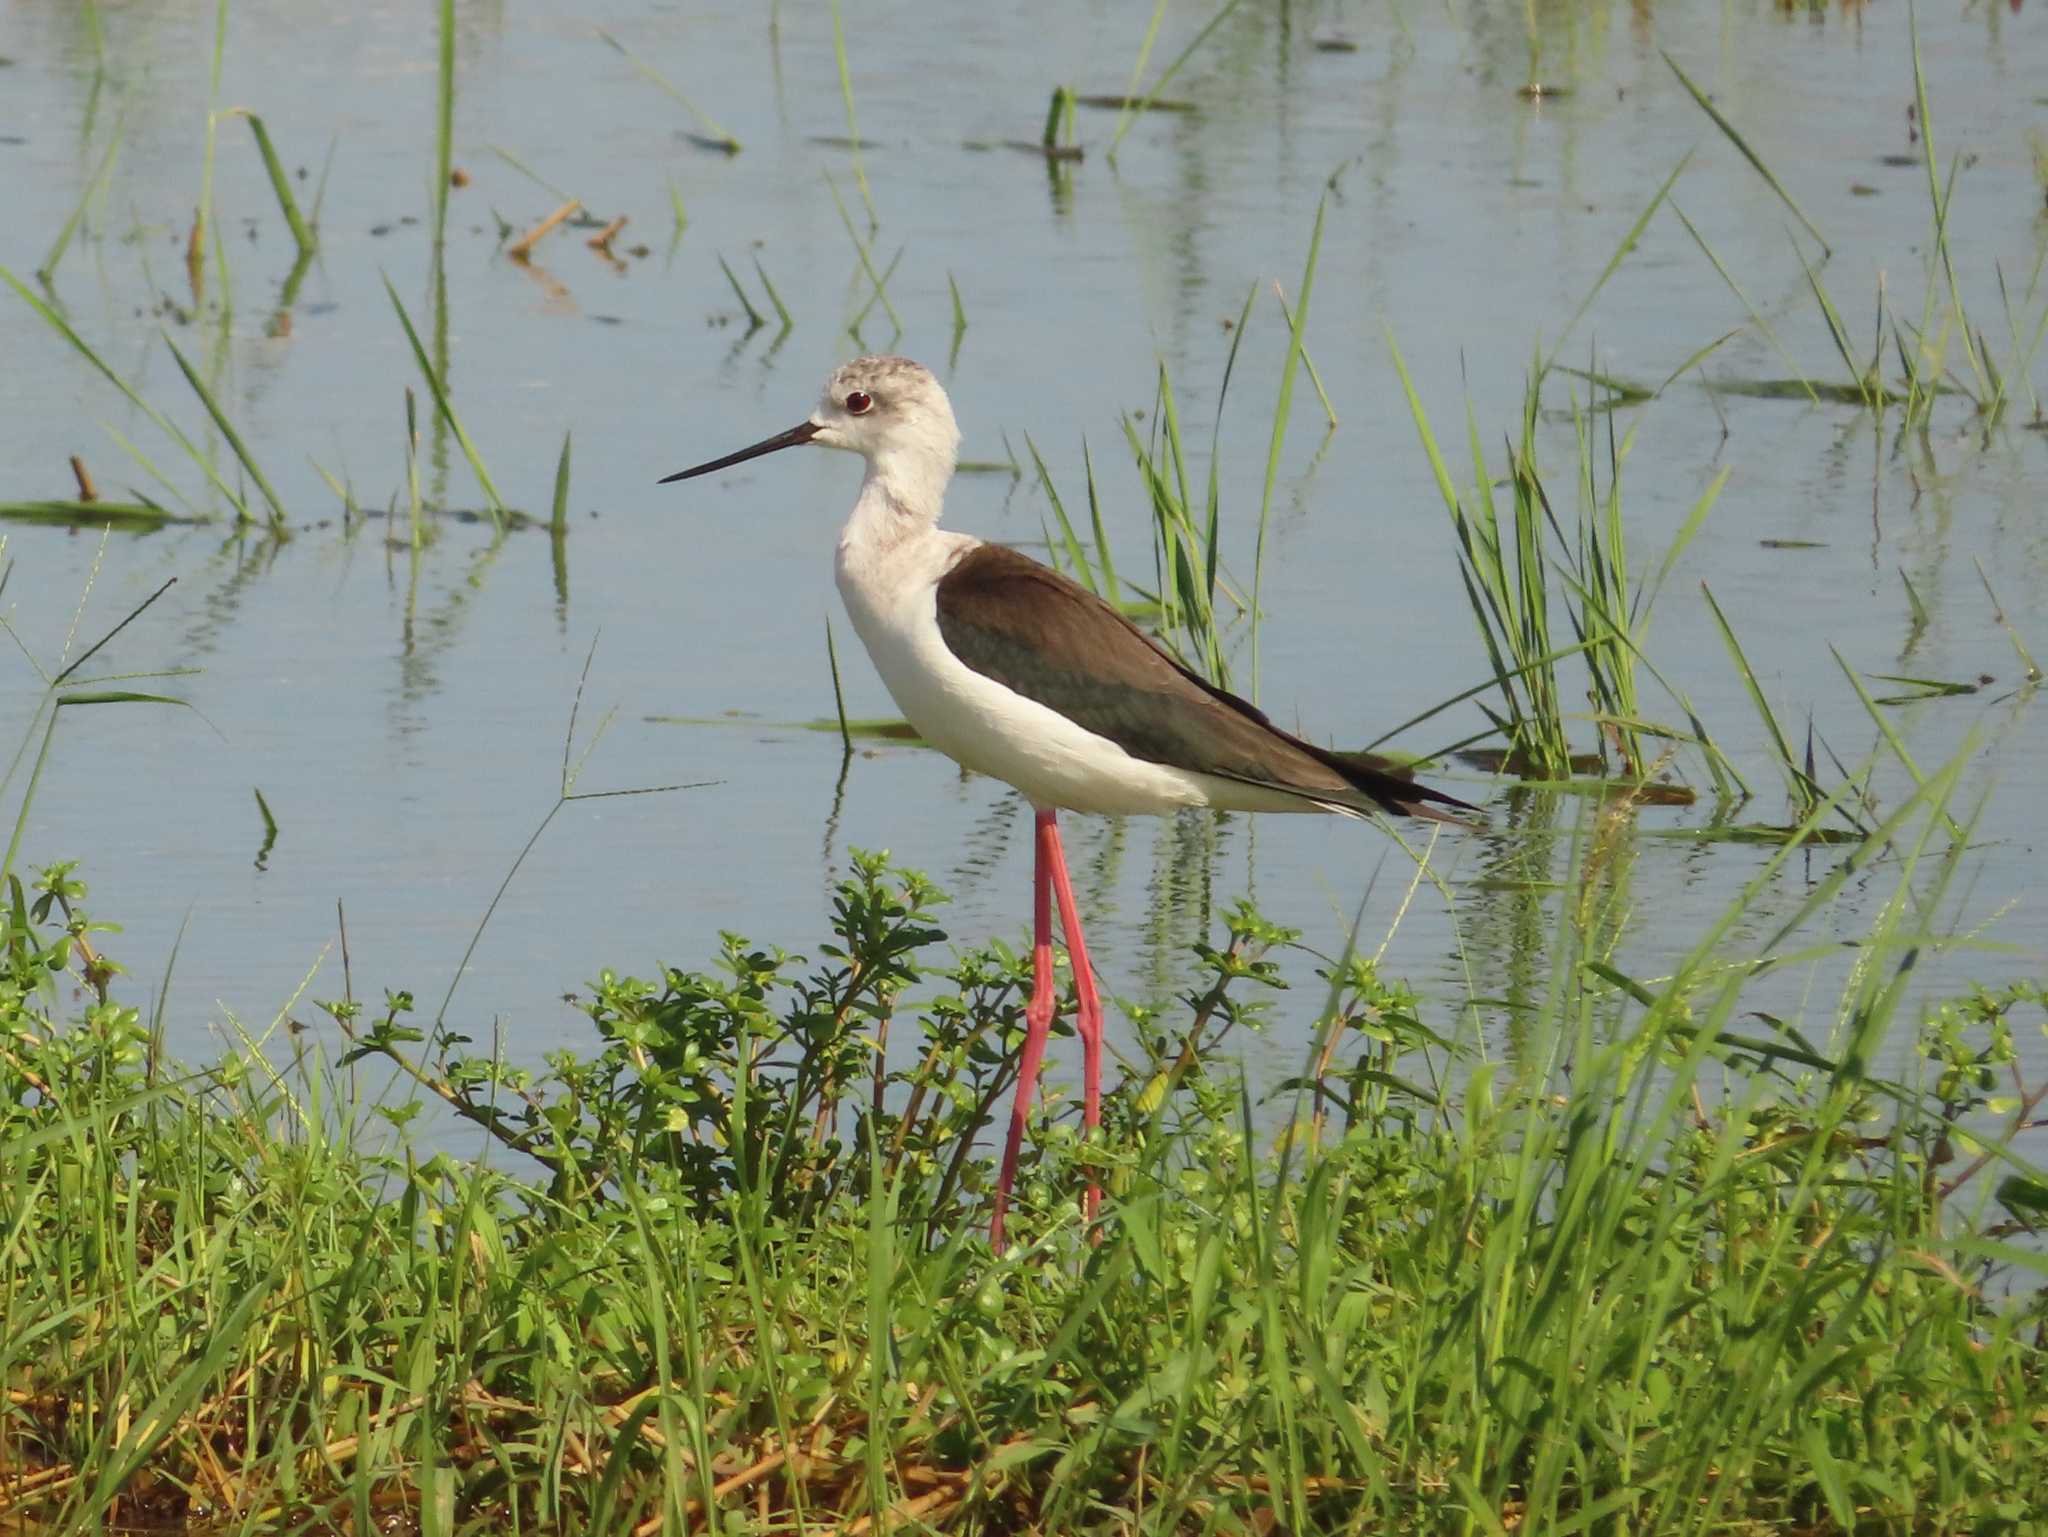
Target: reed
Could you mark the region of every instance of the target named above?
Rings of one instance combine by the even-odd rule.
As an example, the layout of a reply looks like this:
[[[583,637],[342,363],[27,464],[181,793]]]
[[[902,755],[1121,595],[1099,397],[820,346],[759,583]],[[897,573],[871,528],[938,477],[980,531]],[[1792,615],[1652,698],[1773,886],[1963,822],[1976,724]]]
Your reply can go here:
[[[1718,795],[1747,797],[1747,782],[1710,733],[1686,692],[1653,663],[1646,642],[1654,605],[1678,560],[1695,539],[1727,482],[1725,469],[1714,476],[1680,523],[1655,570],[1630,571],[1622,473],[1634,433],[1621,434],[1608,411],[1604,445],[1597,441],[1593,417],[1574,399],[1569,407],[1575,442],[1574,509],[1569,530],[1554,506],[1539,459],[1538,430],[1545,377],[1558,366],[1538,359],[1531,367],[1503,473],[1489,467],[1469,398],[1466,408],[1471,490],[1459,486],[1391,333],[1390,353],[1456,542],[1462,585],[1491,670],[1498,706],[1480,704],[1491,729],[1458,744],[1460,750],[1494,736],[1504,745],[1483,760],[1529,780],[1561,783],[1586,770],[1638,781],[1663,769],[1675,750],[1692,749]],[[1647,672],[1686,720],[1683,727],[1659,721],[1644,708],[1637,674]],[[1570,712],[1560,664],[1575,658],[1584,669],[1590,712]],[[1485,686],[1455,695],[1387,734],[1393,736],[1487,690]],[[1569,728],[1575,718],[1596,728],[1592,744],[1575,745]],[[1494,492],[1497,481],[1509,491],[1505,507]]]
[[[434,216],[434,242],[438,248],[445,239],[447,207],[453,179],[453,159],[452,146],[455,94],[456,21],[454,0],[439,0],[437,21],[437,52],[434,191],[432,203]]]

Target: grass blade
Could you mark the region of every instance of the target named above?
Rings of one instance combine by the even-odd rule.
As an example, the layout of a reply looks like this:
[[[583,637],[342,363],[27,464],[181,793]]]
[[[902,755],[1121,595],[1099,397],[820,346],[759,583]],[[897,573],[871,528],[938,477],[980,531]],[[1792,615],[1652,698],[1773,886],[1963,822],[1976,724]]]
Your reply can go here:
[[[968,324],[959,290],[953,275],[949,270],[947,277],[952,316],[952,327],[948,353],[948,369],[957,367],[961,345],[967,330]]]
[[[394,287],[387,276],[382,281],[412,348],[417,363],[427,381],[443,419],[454,433],[490,506],[495,530],[502,532],[506,507],[496,490],[478,452],[453,407],[443,382],[432,365],[415,328]]]
[[[1827,325],[1832,339],[1848,373],[1852,385],[1867,407],[1876,408],[1884,403],[1885,390],[1877,377],[1875,360],[1868,370],[1861,367],[1856,359],[1846,326],[1814,267],[1798,249],[1795,241],[1794,250]]]
[[[739,301],[748,319],[750,330],[756,330],[765,325],[765,318],[755,307],[734,273],[722,255],[717,256],[718,264]]]
[[[1259,628],[1264,549],[1280,461],[1286,435],[1297,367],[1304,354],[1303,333],[1308,320],[1328,195],[1320,196],[1299,290],[1298,309],[1290,318],[1288,349],[1282,370],[1269,445],[1255,545],[1251,607],[1252,701],[1258,700],[1260,681]]]
[[[125,115],[117,121],[99,165],[87,182],[74,209],[60,230],[44,260],[35,274],[47,284],[51,279],[94,198],[104,189],[112,174],[123,141]]]
[[[1781,770],[1785,774],[1803,818],[1826,799],[1813,779],[1799,766],[1734,632],[1706,583],[1702,581],[1701,589],[1743,683],[1768,732]]]
[[[435,222],[435,245],[439,245],[444,237],[447,206],[452,183],[452,128],[455,87],[454,75],[456,24],[454,0],[441,0],[438,9],[438,55],[437,60]]]
[[[1694,99],[1820,245],[1824,258],[1831,255],[1829,243],[1768,166],[1742,135],[1685,72],[1668,51],[1660,50],[1663,59]]]
[[[1114,606],[1121,606],[1120,588],[1115,571],[1109,538],[1103,519],[1102,506],[1088,443],[1083,438],[1084,467],[1091,519],[1102,577],[1101,595]]]
[[[1236,8],[1241,0],[1227,0],[1165,69],[1133,107],[1128,107],[1118,121],[1108,153],[1113,163],[1116,150],[1126,132],[1139,115],[1149,109],[1152,102],[1167,86],[1189,59]],[[1145,51],[1149,51],[1164,4],[1162,0],[1145,41]],[[1141,69],[1145,54],[1141,52],[1139,63]]]
[[[1153,11],[1141,43],[1118,117],[1114,125],[1109,157],[1114,164],[1115,147],[1121,140],[1129,122],[1138,109],[1138,88],[1166,11],[1168,0],[1155,0]]]
[[[34,524],[82,528],[108,526],[129,530],[150,530],[169,525],[202,525],[215,521],[209,517],[178,514],[154,503],[68,500],[44,500],[16,502],[0,501],[0,520]]]
[[[742,147],[740,142],[654,68],[642,60],[615,37],[601,28],[592,28],[599,38],[626,59],[633,69],[686,110],[702,131],[702,142],[729,155],[738,153]]]
[[[855,246],[862,268],[874,286],[875,294],[869,301],[870,307],[877,297],[898,332],[902,331],[902,322],[887,294],[888,273],[877,273],[873,260],[869,242],[860,236],[849,216],[844,203],[832,178],[828,174],[825,179],[844,227]],[[867,313],[865,305],[861,313]]]
[[[1954,159],[1946,188],[1939,181],[1931,110],[1922,63],[1916,9],[1911,0],[1907,6],[1918,125],[1933,212],[1935,249],[1947,281],[1951,304],[1957,317],[1965,351],[1979,385],[1978,398],[1980,405],[1990,393],[1963,304],[1948,238],[1948,213],[1962,157]]]
[[[1650,583],[1643,591],[1638,611],[1632,615],[1632,623],[1639,624],[1646,619],[1657,595],[1683,552],[1702,526],[1705,517],[1717,501],[1731,473],[1731,468],[1723,466],[1697,500],[1680,527]]]
[[[843,697],[843,689],[836,651],[836,642],[829,614],[825,618],[825,629],[829,669],[833,690],[836,716],[844,754],[850,758],[853,750],[851,735]]]
[[[1838,650],[1831,644],[1828,649],[1885,741],[1913,781],[1916,789],[1924,790],[1927,781],[1895,728]],[[1946,821],[1953,836],[1960,839],[1963,831],[1943,805],[1939,813]]]
[[[88,362],[156,426],[179,445],[234,508],[241,519],[248,521],[250,517],[244,497],[220,475],[218,470],[185,433],[144,400],[140,394],[102,359],[55,310],[28,289],[4,267],[0,267],[0,281],[4,281]],[[139,461],[156,473],[148,461],[130,447]]]
[[[1059,527],[1062,544],[1078,581],[1091,591],[1103,595],[1090,562],[1052,481],[1049,472],[1028,431],[1025,435],[1027,448],[1042,487],[1051,505]]]
[[[275,196],[301,255],[311,254],[317,247],[316,235],[303,216],[291,188],[288,176],[278,156],[262,118],[253,112],[244,112],[249,124]]]
[[[869,217],[871,231],[878,227],[879,222],[864,169],[861,137],[858,129],[853,89],[840,0],[831,0],[831,15],[838,77],[846,113],[851,161],[858,189]]]
[[[1990,583],[1981,561],[1973,558],[1973,562],[1992,605],[1994,619],[2005,631],[2025,669],[2026,679],[2030,684],[2042,681],[2043,673],[2007,616],[2002,605]]]
[[[243,467],[257,486],[271,510],[270,528],[276,536],[285,537],[289,533],[284,505],[237,431],[202,378],[166,334],[164,340],[178,366]]]
[[[1599,276],[1583,298],[1559,335],[1553,349],[1555,355],[1583,317],[1607,282],[1633,250],[1651,219],[1666,200],[1672,188],[1689,163],[1693,151],[1688,151],[1673,168],[1617,247]]]
[[[1674,200],[1671,205],[1674,213],[1699,248],[1760,330],[1779,354],[1810,399],[1817,403],[1819,398],[1767,320],[1751,301],[1733,276],[1678,204]]]
[[[558,459],[552,500],[551,527],[557,535],[566,532],[571,475],[572,435],[566,431]]]
[[[754,255],[752,259],[757,273],[776,312],[783,332],[787,332],[792,327],[793,321],[790,313],[769,277],[758,255]]]
[[[1335,429],[1339,424],[1338,419],[1312,357],[1303,345],[1302,362],[1324,412],[1328,429]],[[1297,329],[1294,315],[1277,283],[1273,289],[1284,318],[1291,332]]]

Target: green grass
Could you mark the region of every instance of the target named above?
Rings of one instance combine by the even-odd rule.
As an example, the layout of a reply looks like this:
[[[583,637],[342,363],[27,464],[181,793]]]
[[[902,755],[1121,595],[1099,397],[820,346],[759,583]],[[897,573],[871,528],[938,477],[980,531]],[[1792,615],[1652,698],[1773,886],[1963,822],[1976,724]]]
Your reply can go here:
[[[1824,258],[1832,252],[1829,243],[1763,158],[1730,120],[1666,51],[1662,56],[1668,67],[1702,110],[1765,182],[1805,229],[1819,247]]]
[[[1165,0],[1158,0],[1147,27],[1132,73],[1126,101],[1119,113],[1108,150],[1108,158],[1114,164],[1118,147],[1139,116],[1148,109],[1213,33],[1238,7],[1240,0],[1225,0],[1214,13],[1144,92],[1139,93],[1138,86],[1166,9]]]
[[[256,522],[243,493],[227,481],[212,458],[195,444],[189,436],[154,407],[86,341],[54,307],[33,293],[10,272],[0,266],[0,278],[45,323],[164,434],[174,442],[232,508],[239,522]],[[181,372],[270,506],[272,532],[284,533],[286,515],[280,499],[257,467],[248,446],[232,426],[206,382],[166,337],[166,341]],[[110,428],[110,432],[151,476],[176,492],[174,484],[150,459]]]
[[[1729,478],[1726,468],[1713,475],[1672,534],[1660,562],[1631,567],[1622,472],[1636,433],[1618,428],[1610,405],[1596,416],[1573,395],[1567,403],[1574,444],[1572,516],[1562,517],[1549,489],[1557,478],[1540,463],[1538,428],[1551,373],[1581,378],[1611,392],[1619,383],[1598,372],[1538,361],[1531,367],[1504,471],[1490,468],[1468,396],[1466,422],[1471,468],[1468,490],[1458,483],[1398,346],[1389,335],[1391,357],[1455,537],[1462,585],[1491,670],[1492,682],[1460,693],[1387,733],[1393,736],[1469,699],[1477,699],[1490,728],[1453,745],[1459,751],[1496,737],[1501,745],[1482,754],[1486,763],[1534,783],[1562,784],[1580,772],[1638,781],[1664,776],[1683,752],[1695,758],[1718,799],[1747,800],[1751,787],[1706,726],[1687,691],[1652,660],[1648,636],[1654,606],[1677,563],[1699,533]],[[1656,682],[1684,724],[1661,721],[1644,703],[1638,673]],[[1804,815],[1818,789],[1793,769],[1795,811]],[[1753,700],[1762,703],[1731,627],[1722,628]],[[1781,765],[1792,763],[1766,706],[1763,718]],[[1566,663],[1584,671],[1584,687],[1574,687]]]
[[[870,238],[880,224],[866,174],[862,152],[863,143],[858,125],[843,15],[839,0],[831,0],[830,6],[838,80],[845,108],[850,158],[857,186],[868,215]]]
[[[1056,86],[1051,94],[1046,118],[1041,135],[1041,147],[1049,152],[1075,146],[1074,117],[1076,97],[1070,86]]]
[[[2038,255],[2017,307],[2002,268],[1994,268],[2010,352],[2001,369],[1987,332],[1968,315],[1950,233],[1954,200],[1962,173],[1972,158],[1957,151],[1943,175],[1936,147],[1937,125],[1923,64],[1917,20],[1908,6],[1914,136],[1926,180],[1930,222],[1926,239],[1915,252],[1926,268],[1918,323],[1903,322],[1892,310],[1881,270],[1875,304],[1876,324],[1867,358],[1852,340],[1847,320],[1822,275],[1832,253],[1829,242],[1756,147],[1667,52],[1662,56],[1674,75],[1718,129],[1774,192],[1821,250],[1819,261],[1811,260],[1795,239],[1791,248],[1844,375],[1833,381],[1815,380],[1793,360],[1780,338],[1691,220],[1673,204],[1673,211],[1757,328],[1794,369],[1792,378],[1715,381],[1714,388],[1762,399],[1799,399],[1854,404],[1878,413],[1901,406],[1907,427],[1925,427],[1937,402],[1945,396],[1962,396],[1987,427],[1997,424],[2014,392],[2022,392],[2037,418],[2040,403],[2030,375],[2048,328],[2048,298],[2041,295],[2040,280],[2048,254]],[[1896,381],[1884,378],[1887,347],[1897,367]],[[1950,366],[1950,352],[1961,351],[1964,372]]]
[[[34,274],[46,285],[52,281],[66,251],[94,203],[103,199],[113,175],[125,134],[125,116],[116,120],[98,166],[81,190],[78,201]]]
[[[1292,393],[1299,366],[1306,360],[1303,337],[1309,314],[1327,204],[1327,196],[1319,200],[1298,292],[1298,309],[1289,313],[1283,298],[1282,309],[1289,322],[1288,348],[1281,372],[1262,486],[1255,553],[1251,608],[1255,617],[1260,613],[1265,545],[1286,434],[1291,416]],[[1252,675],[1251,696],[1255,702],[1260,692],[1261,674],[1257,625],[1252,630]],[[1242,336],[1242,323],[1233,336]],[[1323,396],[1324,409],[1328,411],[1327,396]],[[1323,393],[1319,381],[1316,386],[1319,396]],[[1211,538],[1213,551],[1214,531],[1212,523]]]
[[[756,330],[765,324],[765,318],[755,306],[724,257],[720,254],[717,258],[719,267],[740,304],[747,318],[749,331]]]
[[[752,259],[755,270],[777,315],[781,332],[786,333],[793,327],[793,317],[769,276],[758,254],[754,254]]]
[[[1082,539],[1037,445],[1027,436],[1029,455],[1057,527],[1045,530],[1049,562],[1148,627],[1157,639],[1191,668],[1221,687],[1230,684],[1229,629],[1238,617],[1245,618],[1256,658],[1258,615],[1255,602],[1230,580],[1222,564],[1221,432],[1231,380],[1258,288],[1253,286],[1232,329],[1232,342],[1220,380],[1208,454],[1208,478],[1197,495],[1170,369],[1164,360],[1159,361],[1149,425],[1140,430],[1145,413],[1127,415],[1119,422],[1146,500],[1154,585],[1149,591],[1119,572],[1106,523],[1094,462],[1085,439],[1081,447],[1093,542]],[[1255,588],[1263,568],[1264,537],[1290,405],[1295,362],[1307,362],[1299,340],[1305,316],[1289,316],[1290,348],[1271,428],[1266,478],[1254,557]],[[1304,298],[1312,281],[1317,239],[1311,238]]]
[[[453,163],[452,145],[455,92],[456,21],[454,0],[440,0],[437,18],[437,52],[434,189],[433,197],[435,246],[439,247],[445,238],[447,206],[452,185]]]
[[[174,361],[248,477],[257,487],[269,509],[269,528],[273,535],[280,538],[289,536],[288,515],[282,499],[261,468],[248,444],[235,427],[214,393],[176,344],[166,336],[163,340]]]
[[[487,501],[496,532],[503,533],[508,509],[496,489],[478,451],[455,409],[441,371],[436,369],[395,289],[386,277],[384,286],[419,367],[435,400],[438,416],[454,434]]]
[[[398,1510],[447,1532],[718,1530],[1490,1532],[2010,1530],[2048,1494],[2033,1442],[2047,1413],[2039,1250],[2025,1237],[2048,1186],[2009,1138],[2041,1093],[2012,1083],[2015,1037],[2048,1019],[2040,989],[2019,985],[1916,1008],[1906,988],[1965,844],[1946,835],[1951,763],[1836,864],[1789,920],[1758,934],[1745,895],[1656,982],[1617,971],[1587,904],[1564,904],[1553,976],[1506,1063],[1476,1049],[1484,1002],[1418,998],[1359,952],[1319,961],[1246,907],[1234,908],[1180,1009],[1144,1014],[1096,1143],[1079,1141],[1067,1103],[1034,1120],[1009,1257],[986,1246],[987,1123],[1009,1089],[1029,961],[1001,945],[946,952],[936,892],[920,878],[859,855],[815,965],[731,935],[713,968],[600,975],[583,998],[589,1043],[523,1068],[413,1021],[410,995],[328,997],[301,1034],[246,1040],[203,1066],[177,1062],[125,991],[68,866],[17,889],[0,968],[0,1514],[38,1531],[182,1521],[204,1531],[363,1531]],[[1763,1009],[1760,978],[1845,952],[1816,923],[1844,884],[1880,873],[1897,888],[1856,941],[1840,1003],[1807,1032]],[[1315,1037],[1299,1076],[1254,1105],[1218,1041],[1281,1018]],[[1101,1243],[1090,1245],[1077,1217],[1084,1165],[1108,1188]],[[1751,892],[1797,854],[1777,849]]]
[[[1227,581],[1221,564],[1219,459],[1212,439],[1207,487],[1199,497],[1193,492],[1177,400],[1169,366],[1160,360],[1149,429],[1142,433],[1133,417],[1124,417],[1122,428],[1145,491],[1149,510],[1159,634],[1190,666],[1220,686],[1228,686],[1230,673],[1223,632],[1231,609],[1219,609],[1219,599],[1256,618],[1256,611]],[[1220,387],[1213,432],[1218,440],[1242,328],[1236,330]]]
[[[75,528],[113,525],[118,528],[151,531],[168,525],[201,524],[212,521],[204,517],[180,515],[154,504],[138,502],[63,500],[0,502],[0,520]]]
[[[685,111],[696,125],[698,132],[693,139],[702,146],[730,155],[740,153],[741,143],[692,100],[671,83],[666,76],[609,33],[600,28],[592,28],[596,36],[624,58],[634,70]]]
[[[886,269],[878,271],[872,255],[871,237],[864,237],[856,228],[835,183],[828,173],[824,179],[840,221],[855,249],[860,269],[871,286],[871,294],[846,327],[847,333],[856,345],[866,347],[859,330],[861,322],[875,303],[879,302],[898,336],[903,332],[903,322],[888,294],[888,280],[896,268],[893,259]]]
[[[229,0],[216,0],[200,189],[187,246],[188,277],[195,305],[203,296],[206,253],[209,236],[222,286],[221,303],[224,309],[231,303],[227,288],[227,261],[214,199],[215,166],[220,110],[220,90],[229,14]]]
[[[243,110],[236,113],[246,119],[277,203],[302,259],[317,251],[317,236],[313,227],[300,209],[290,184],[290,179],[279,157],[263,119],[255,113]]]

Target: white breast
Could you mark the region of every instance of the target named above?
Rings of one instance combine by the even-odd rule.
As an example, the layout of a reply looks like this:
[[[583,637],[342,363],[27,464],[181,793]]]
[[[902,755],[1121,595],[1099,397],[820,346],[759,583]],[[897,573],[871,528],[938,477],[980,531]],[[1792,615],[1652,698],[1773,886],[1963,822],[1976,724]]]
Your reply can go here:
[[[1038,807],[1104,814],[1155,814],[1197,804],[1244,810],[1318,810],[1301,799],[1134,758],[1121,747],[961,663],[946,646],[936,618],[936,584],[961,554],[981,541],[924,526],[887,540],[866,536],[857,512],[838,548],[835,578],[854,626],[897,706],[923,737],[964,766],[1014,785]]]

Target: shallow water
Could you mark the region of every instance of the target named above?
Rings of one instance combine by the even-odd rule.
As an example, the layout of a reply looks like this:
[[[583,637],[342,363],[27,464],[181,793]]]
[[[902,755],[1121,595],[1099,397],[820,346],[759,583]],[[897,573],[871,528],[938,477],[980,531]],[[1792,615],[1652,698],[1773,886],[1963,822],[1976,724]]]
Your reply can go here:
[[[25,861],[80,857],[135,998],[168,985],[175,1047],[341,992],[335,905],[346,907],[354,988],[413,987],[432,1011],[512,860],[556,798],[566,721],[588,660],[577,751],[609,713],[578,789],[705,784],[566,807],[534,846],[483,934],[449,1017],[526,1057],[587,1036],[564,994],[597,971],[708,960],[722,928],[800,948],[820,938],[848,846],[886,847],[951,890],[946,926],[962,942],[1020,935],[1028,912],[1029,818],[1007,789],[902,746],[841,756],[836,738],[773,725],[829,716],[830,545],[858,467],[829,453],[787,455],[681,488],[654,479],[798,420],[870,292],[827,181],[865,227],[827,10],[595,7],[589,15],[686,90],[746,147],[730,158],[689,143],[690,118],[579,19],[528,6],[460,5],[454,190],[439,292],[430,239],[435,37],[418,7],[239,7],[230,14],[220,103],[261,111],[307,198],[332,141],[318,256],[285,307],[294,252],[242,123],[220,123],[216,194],[229,272],[194,306],[182,259],[201,174],[214,7],[104,5],[105,63],[74,7],[0,9],[0,263],[28,281],[120,132],[119,160],[52,282],[71,323],[201,442],[215,442],[160,339],[167,333],[206,372],[300,529],[285,545],[215,527],[136,534],[15,527],[6,617],[51,671],[85,592],[81,645],[174,575],[178,583],[99,658],[112,670],[199,669],[160,685],[194,707],[67,710],[26,824]],[[1331,187],[1307,343],[1341,422],[1329,436],[1307,381],[1298,386],[1265,555],[1260,700],[1282,722],[1349,746],[1486,676],[1441,505],[1384,342],[1394,333],[1461,475],[1465,391],[1491,453],[1513,426],[1531,353],[1558,335],[1660,183],[1693,150],[1674,195],[1806,373],[1842,377],[1778,198],[1696,107],[1658,55],[1668,48],[1750,138],[1834,246],[1824,281],[1866,348],[1880,279],[1903,318],[1920,318],[1931,227],[1904,10],[1537,6],[1534,75],[1569,92],[1528,100],[1532,45],[1523,7],[1240,7],[1169,88],[1199,111],[1142,117],[1109,163],[1113,112],[1080,113],[1086,161],[1057,169],[1000,141],[1036,138],[1049,88],[1124,90],[1146,7],[978,8],[882,3],[850,13],[849,57],[879,264],[902,258],[860,336],[938,367],[978,460],[1036,441],[1070,506],[1082,506],[1081,442],[1092,445],[1120,564],[1149,578],[1147,515],[1118,417],[1152,408],[1157,358],[1171,364],[1190,441],[1206,449],[1233,321],[1254,283],[1297,289],[1318,196]],[[1659,602],[1650,651],[1759,790],[1740,820],[1782,821],[1786,806],[1757,718],[1698,591],[1710,583],[1788,728],[1860,763],[1876,736],[1826,646],[1863,672],[1993,681],[1979,693],[1889,712],[1924,769],[1979,738],[1959,805],[1989,792],[1968,874],[1936,922],[2018,947],[1930,957],[1921,989],[2042,970],[2035,774],[2048,734],[1972,563],[1991,572],[2013,626],[2048,657],[2048,437],[2028,423],[2040,360],[1990,433],[1956,400],[1913,435],[1854,407],[1711,394],[1701,385],[1791,372],[1752,326],[1650,405],[1621,411],[1633,564],[1653,563],[1718,470],[1729,485]],[[1094,952],[1114,993],[1151,999],[1185,981],[1185,945],[1240,893],[1335,951],[1357,911],[1377,947],[1411,872],[1376,831],[1316,818],[1068,821]],[[1960,293],[2002,370],[2013,355],[1998,278],[2024,342],[2048,297],[2032,284],[2048,234],[2027,135],[2040,121],[2041,10],[1931,6],[1920,20],[1939,153],[1967,152],[1950,220]],[[1387,946],[1388,966],[1438,998],[1539,995],[1589,801],[1445,779],[1493,805],[1493,831],[1438,843],[1457,909],[1425,886]],[[104,428],[134,439],[200,509],[220,510],[198,473],[15,296],[0,292],[0,498],[63,497],[79,452],[107,490],[149,483]],[[452,522],[421,556],[387,542],[405,532],[404,388],[425,392],[380,280],[386,274],[430,337],[442,313],[455,403],[506,500],[545,516],[563,433],[575,434],[570,535]],[[1604,823],[1592,878],[1628,917],[1616,964],[1655,977],[1742,891],[1771,850],[1678,836],[1712,820],[1706,802]],[[1653,384],[1747,316],[1667,209],[1564,344],[1566,359]],[[1221,430],[1225,560],[1248,580],[1285,322],[1259,295]],[[974,473],[952,489],[950,525],[1019,544],[1041,540],[1046,501],[1030,478]],[[566,228],[522,267],[502,255],[497,223],[530,227],[558,197],[630,219],[610,264]],[[1772,980],[1771,1005],[1825,1034],[1841,958]],[[1831,865],[1820,850],[1781,870],[1737,930],[1763,936]],[[421,469],[431,501],[484,505],[458,448],[429,426]],[[760,297],[757,257],[794,313],[788,334],[746,328],[719,257]],[[1884,863],[1836,900],[1826,931],[1866,929],[1897,880]],[[837,623],[849,713],[892,713],[842,617]],[[42,681],[23,660],[0,671],[7,740],[26,734]],[[1426,752],[1481,728],[1468,704],[1392,744]],[[1308,992],[1258,1051],[1296,1063]],[[1548,419],[1552,486],[1570,492],[1570,423]],[[315,460],[381,514],[345,524]],[[1181,49],[1202,18],[1174,14],[1151,70]],[[1931,614],[1913,636],[1901,570]],[[1876,780],[1888,806],[1907,784],[1890,762]],[[280,823],[263,857],[258,787]],[[969,320],[954,357],[950,277]],[[1650,714],[1683,719],[1644,679]],[[690,221],[672,238],[671,183]]]

